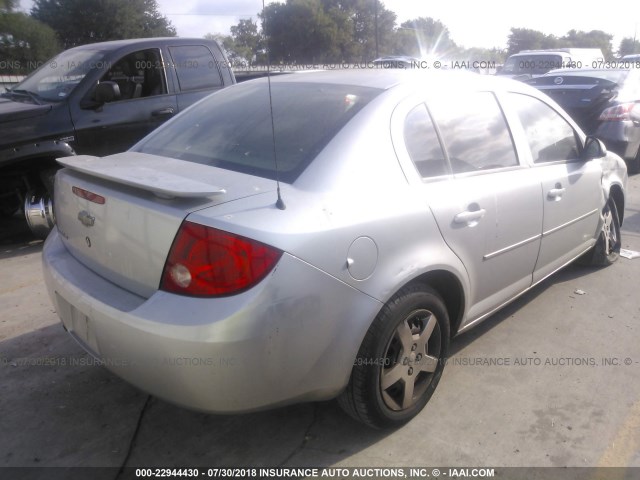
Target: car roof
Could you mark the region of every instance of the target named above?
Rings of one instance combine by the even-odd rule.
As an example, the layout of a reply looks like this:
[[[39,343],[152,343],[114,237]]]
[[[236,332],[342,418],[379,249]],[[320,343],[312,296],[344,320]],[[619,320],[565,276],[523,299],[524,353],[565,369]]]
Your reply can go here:
[[[154,38],[141,38],[121,40],[117,40],[102,42],[92,43],[74,47],[73,50],[117,50],[121,48],[125,48],[130,46],[151,47],[156,47],[160,45],[168,45],[201,44],[213,43],[213,41],[201,38],[173,37],[156,37]]]
[[[417,84],[429,86],[434,88],[459,89],[466,90],[475,88],[494,90],[508,85],[513,89],[521,89],[524,84],[509,79],[488,75],[481,75],[464,70],[423,70],[395,68],[383,68],[367,67],[363,65],[362,67],[339,70],[332,70],[301,72],[271,77],[271,83],[316,83],[360,86],[387,90],[404,85],[413,86]],[[253,81],[267,81],[263,77]]]

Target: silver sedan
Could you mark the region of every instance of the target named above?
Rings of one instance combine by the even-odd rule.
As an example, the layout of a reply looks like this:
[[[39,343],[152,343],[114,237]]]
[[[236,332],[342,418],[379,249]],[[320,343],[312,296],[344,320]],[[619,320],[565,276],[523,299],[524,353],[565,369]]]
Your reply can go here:
[[[608,265],[618,257],[627,175],[624,163],[597,139],[586,136],[550,98],[520,82],[459,72],[376,71],[297,73],[239,84],[211,96],[174,118],[126,152],[103,158],[83,156],[64,158],[55,185],[57,225],[43,249],[44,272],[48,289],[65,328],[84,348],[120,377],[159,397],[193,409],[221,413],[244,412],[298,402],[336,398],[350,415],[374,427],[395,427],[414,417],[433,395],[446,363],[450,338],[470,328],[577,257],[591,264]]]

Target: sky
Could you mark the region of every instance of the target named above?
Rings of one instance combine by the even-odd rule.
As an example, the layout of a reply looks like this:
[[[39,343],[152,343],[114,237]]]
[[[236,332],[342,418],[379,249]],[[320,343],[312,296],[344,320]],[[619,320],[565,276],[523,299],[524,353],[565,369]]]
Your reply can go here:
[[[449,29],[452,39],[458,44],[467,48],[473,47],[488,48],[506,48],[510,28],[529,28],[560,37],[572,29],[588,31],[601,30],[614,35],[613,46],[615,52],[623,37],[640,37],[640,2],[636,0],[610,0],[606,2],[589,2],[582,0],[537,0],[532,3],[519,3],[502,0],[463,1],[449,0],[382,0],[386,8],[397,14],[397,23],[423,16],[439,20]],[[166,16],[176,28],[179,36],[200,37],[208,33],[229,34],[229,28],[243,18],[256,18],[262,7],[262,0],[157,0],[161,13]],[[22,10],[30,11],[32,0],[21,0]],[[272,0],[265,0],[268,5]]]

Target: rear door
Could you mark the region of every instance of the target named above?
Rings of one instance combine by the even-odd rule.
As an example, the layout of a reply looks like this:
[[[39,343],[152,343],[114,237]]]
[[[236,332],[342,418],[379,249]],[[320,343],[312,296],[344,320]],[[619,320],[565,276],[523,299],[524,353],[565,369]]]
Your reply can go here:
[[[177,98],[178,106],[181,111],[197,101],[214,92],[221,89],[225,86],[221,69],[225,67],[209,48],[204,45],[181,45],[168,47],[171,56],[175,74],[177,78]]]
[[[561,267],[594,244],[604,198],[601,182],[602,170],[599,160],[585,161],[580,160],[582,142],[579,135],[565,118],[547,103],[535,97],[518,93],[509,93],[505,101],[514,109],[522,125],[529,147],[533,164],[530,174],[538,180],[542,188],[544,211],[541,246],[534,274],[534,282],[541,280]]]
[[[429,110],[423,105],[416,106],[406,115],[404,137],[408,152],[424,182],[421,186],[422,195],[434,216],[445,241],[462,261],[467,269],[471,286],[467,325],[532,285],[532,274],[539,248],[542,219],[541,185],[530,177],[528,168],[520,165],[509,130],[495,97],[490,92],[475,92],[452,100],[438,99],[429,102]]]

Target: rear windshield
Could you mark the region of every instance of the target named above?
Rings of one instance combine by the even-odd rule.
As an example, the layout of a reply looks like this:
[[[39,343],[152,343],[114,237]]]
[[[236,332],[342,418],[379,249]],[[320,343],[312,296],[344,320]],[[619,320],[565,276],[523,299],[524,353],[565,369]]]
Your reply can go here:
[[[553,69],[563,68],[563,56],[555,54],[544,55],[524,55],[512,56],[506,60],[503,68],[500,73],[513,75],[526,74],[543,74]]]
[[[274,158],[274,130],[279,177],[283,182],[292,183],[345,124],[374,97],[382,91],[367,87],[327,84],[295,83],[272,83],[273,126],[272,130],[268,85],[266,81],[253,81],[228,88],[210,96],[160,128],[131,149],[135,151],[185,160],[268,178],[276,178],[276,168]]]
[[[629,70],[606,70],[604,69],[600,70],[578,69],[572,69],[568,70],[563,70],[555,72],[553,71],[545,75],[550,76],[575,76],[593,78],[597,78],[606,80],[617,83],[622,83],[629,74]]]

